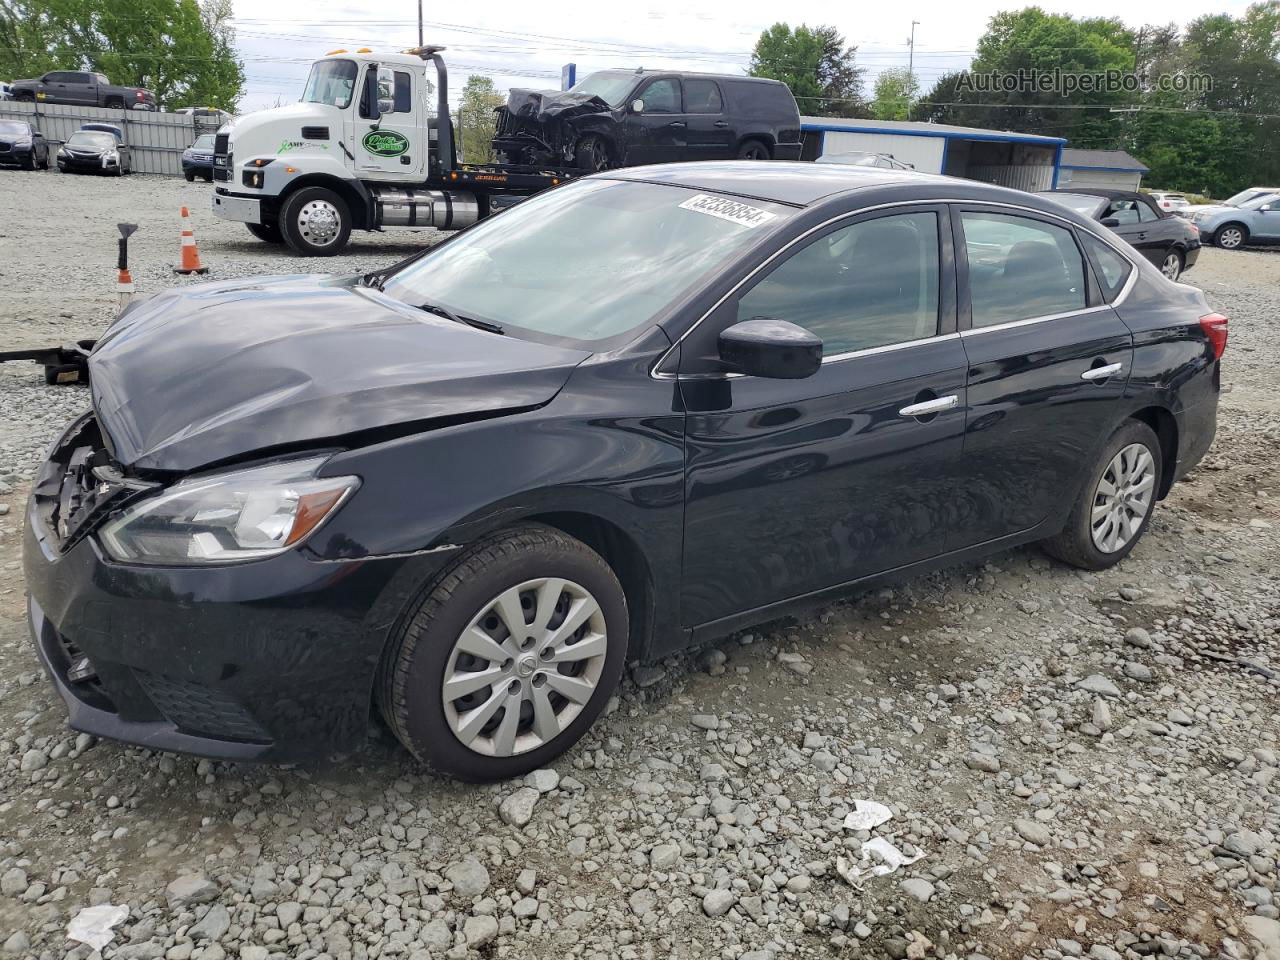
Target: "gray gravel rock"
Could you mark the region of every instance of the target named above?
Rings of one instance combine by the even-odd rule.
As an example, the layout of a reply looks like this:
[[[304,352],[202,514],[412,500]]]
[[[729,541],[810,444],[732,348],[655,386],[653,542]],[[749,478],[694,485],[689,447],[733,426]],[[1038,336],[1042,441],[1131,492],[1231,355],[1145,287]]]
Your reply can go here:
[[[183,874],[166,887],[166,897],[171,906],[183,907],[210,902],[219,896],[219,887],[204,873]]]
[[[484,865],[474,858],[469,857],[450,865],[443,874],[453,885],[455,893],[460,897],[471,899],[485,892],[490,885],[490,876]]]

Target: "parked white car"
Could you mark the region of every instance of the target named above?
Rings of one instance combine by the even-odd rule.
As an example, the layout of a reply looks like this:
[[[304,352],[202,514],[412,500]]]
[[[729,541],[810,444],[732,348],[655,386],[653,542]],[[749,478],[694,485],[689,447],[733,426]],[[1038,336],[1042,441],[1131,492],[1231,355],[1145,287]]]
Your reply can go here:
[[[1191,216],[1200,211],[1211,209],[1217,209],[1224,206],[1237,207],[1260,196],[1280,194],[1280,187],[1253,186],[1243,190],[1224,201],[1205,204],[1199,204],[1189,205],[1182,213],[1187,216]]]
[[[1159,191],[1152,191],[1149,195],[1154,203],[1162,210],[1173,213],[1180,214],[1191,206],[1183,194]]]

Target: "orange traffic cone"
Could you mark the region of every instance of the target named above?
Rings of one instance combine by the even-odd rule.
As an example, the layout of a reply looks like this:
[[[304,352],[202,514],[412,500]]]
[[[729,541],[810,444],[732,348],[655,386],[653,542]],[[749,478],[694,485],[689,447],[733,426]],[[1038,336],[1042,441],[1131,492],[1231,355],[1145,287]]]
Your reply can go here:
[[[189,223],[189,213],[188,208],[184,206],[181,210],[181,265],[173,268],[176,274],[203,274],[208,272],[208,268],[201,265],[197,246],[195,242],[194,235]]]

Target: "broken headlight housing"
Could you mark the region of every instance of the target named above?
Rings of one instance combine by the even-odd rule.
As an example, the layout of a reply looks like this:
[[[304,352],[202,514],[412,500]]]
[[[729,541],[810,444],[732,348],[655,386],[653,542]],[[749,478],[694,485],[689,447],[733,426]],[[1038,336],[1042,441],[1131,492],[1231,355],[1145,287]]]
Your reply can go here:
[[[149,498],[138,502],[105,525],[98,536],[107,553],[117,561],[148,564],[191,565],[242,562],[277,555],[297,547],[321,526],[360,485],[358,476],[319,478],[315,476],[328,457],[317,457],[186,479]]]

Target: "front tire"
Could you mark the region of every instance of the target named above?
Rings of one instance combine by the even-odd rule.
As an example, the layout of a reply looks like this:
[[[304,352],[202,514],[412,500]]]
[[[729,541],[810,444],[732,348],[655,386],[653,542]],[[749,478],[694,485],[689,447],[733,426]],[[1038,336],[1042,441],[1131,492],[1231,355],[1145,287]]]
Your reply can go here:
[[[1222,226],[1215,233],[1213,239],[1214,244],[1221,248],[1231,250],[1237,249],[1245,244],[1248,239],[1248,229],[1240,224],[1230,223]]]
[[[1144,423],[1130,419],[1121,425],[1108,441],[1076,500],[1064,530],[1040,544],[1048,554],[1070,565],[1089,570],[1102,570],[1117,564],[1131,552],[1147,529],[1156,501],[1163,472],[1162,451],[1156,434]]]
[[[189,169],[184,171],[184,176],[187,182],[190,183],[194,182],[195,178],[195,171]]]
[[[285,242],[278,226],[271,224],[258,224],[246,223],[247,230],[257,239],[264,242],[272,244],[281,244]]]
[[[575,149],[575,165],[580,169],[592,172],[599,172],[609,169],[610,163],[608,144],[603,138],[595,135],[588,135],[579,141]]]
[[[1184,267],[1183,256],[1177,249],[1170,249],[1165,255],[1160,268],[1163,275],[1167,278],[1173,281],[1177,281],[1181,275]]]
[[[340,252],[347,244],[351,229],[351,217],[347,204],[337,193],[322,187],[308,187],[291,194],[285,201],[280,212],[280,228],[286,243],[294,252],[307,256],[331,256]]]
[[[584,543],[549,527],[529,526],[498,534],[475,545],[447,568],[393,638],[382,664],[377,697],[383,716],[400,741],[424,764],[467,781],[492,781],[516,777],[547,764],[577,742],[603,710],[620,679],[628,647],[628,607],[620,583],[607,563]]]

